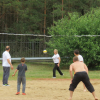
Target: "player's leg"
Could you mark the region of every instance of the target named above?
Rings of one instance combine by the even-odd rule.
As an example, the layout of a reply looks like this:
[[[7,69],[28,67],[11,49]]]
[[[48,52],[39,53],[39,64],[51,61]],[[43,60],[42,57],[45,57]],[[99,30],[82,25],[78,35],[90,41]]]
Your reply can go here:
[[[57,64],[57,70],[61,76],[62,74],[63,76],[63,74]]]
[[[26,82],[26,78],[24,77],[22,77],[22,87],[23,85],[22,89],[22,93],[25,93]]]
[[[95,95],[95,92],[92,92],[92,94],[95,99],[95,100],[99,100],[98,99]]]
[[[4,74],[3,77],[3,85],[4,83],[7,87],[9,75],[10,71],[10,67],[3,67]]]
[[[85,71],[83,74],[82,72],[82,77],[83,75],[82,80],[86,87],[91,93],[94,92],[94,89],[91,83],[90,84],[90,80],[87,73]]]
[[[20,92],[20,87],[22,79],[20,76],[18,76],[17,81],[17,92]]]
[[[86,88],[83,82],[84,93],[86,90]]]
[[[5,82],[5,67],[3,67],[3,85],[7,84]]]
[[[83,82],[88,90],[89,91],[90,91],[95,99],[96,100],[98,100],[96,96],[95,97],[95,92],[93,91],[95,91],[93,86],[90,82],[90,80],[87,73],[84,73],[83,77],[84,76],[82,79]]]
[[[74,91],[70,91],[70,98],[67,100],[72,100],[73,92]]]
[[[73,99],[72,98],[73,93],[75,89],[81,80],[79,72],[78,74],[77,72],[74,76],[74,77],[71,84],[70,85],[69,89],[70,91],[70,96],[69,100]]]
[[[55,65],[53,69],[53,77],[55,78],[56,77],[56,73],[57,65],[55,62]]]
[[[10,72],[10,67],[7,67],[6,70],[6,76],[5,74],[6,81],[7,86],[8,84],[8,80]]]

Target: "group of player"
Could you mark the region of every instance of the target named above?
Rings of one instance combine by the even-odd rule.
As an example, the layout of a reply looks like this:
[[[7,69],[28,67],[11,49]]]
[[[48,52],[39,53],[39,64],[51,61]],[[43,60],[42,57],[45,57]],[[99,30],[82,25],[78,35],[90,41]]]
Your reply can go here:
[[[91,83],[90,82],[88,75],[88,69],[84,62],[83,57],[80,55],[78,50],[75,50],[74,53],[75,57],[73,57],[73,63],[71,64],[69,69],[71,78],[71,83],[69,87],[70,92],[70,96],[69,100],[73,100],[72,99],[73,92],[81,80],[83,82],[84,90],[85,91],[86,91],[85,87],[85,85],[88,90],[89,91],[91,92],[95,99],[95,100],[99,100],[98,99],[95,95],[95,94],[94,90],[95,91]],[[17,91],[16,95],[20,94],[20,88],[21,82],[23,86],[22,91],[22,95],[26,95],[25,90],[26,82],[25,73],[27,70],[27,65],[25,63],[25,58],[21,58],[21,62],[17,67],[13,75],[11,76],[15,76],[16,72],[18,71],[17,87]],[[6,50],[7,51],[3,52],[3,58],[2,63],[4,75],[3,73],[3,86],[9,86],[8,84],[8,80],[10,69],[10,65],[12,70],[13,68],[13,66],[11,62],[11,57],[9,53],[10,49],[10,46],[6,46]],[[61,59],[57,49],[55,49],[54,52],[54,56],[52,58],[55,64],[54,68],[53,69],[53,78],[56,78],[56,69],[59,73],[59,74],[63,76],[64,75],[61,71],[59,67],[60,65]],[[74,77],[73,74],[73,70],[74,72]]]
[[[74,53],[75,57],[73,57],[73,62],[70,66],[69,68],[71,79],[71,83],[69,87],[70,92],[70,96],[69,100],[72,100],[72,96],[75,89],[81,80],[83,82],[84,90],[85,92],[86,90],[86,89],[87,88],[89,92],[91,92],[95,100],[99,100],[98,99],[95,95],[94,88],[90,82],[88,74],[88,68],[84,62],[83,57],[79,54],[79,50],[75,49],[77,50],[74,50]],[[60,75],[64,75],[61,71],[59,67],[61,59],[60,58],[59,53],[58,55],[58,51],[56,48],[54,51],[54,56],[52,58],[55,64],[55,65],[53,69],[53,78],[56,78],[56,73],[55,75],[56,69],[57,69]],[[73,70],[74,72],[74,77],[73,74]],[[85,87],[86,85],[86,87],[85,89]]]

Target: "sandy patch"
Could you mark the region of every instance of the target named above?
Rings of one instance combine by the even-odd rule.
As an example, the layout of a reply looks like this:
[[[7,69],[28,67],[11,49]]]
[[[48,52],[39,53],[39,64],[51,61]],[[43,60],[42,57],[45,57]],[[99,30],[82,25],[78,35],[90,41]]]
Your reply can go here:
[[[31,81],[27,80],[26,89],[26,94],[28,95],[23,96],[22,93],[22,85],[20,91],[20,95],[15,95],[15,94],[17,91],[17,81],[9,81],[10,86],[2,86],[2,82],[0,82],[1,86],[0,84],[0,100],[67,100],[69,97],[69,90],[70,80],[64,79],[36,79]],[[72,100],[94,100],[94,99],[91,93],[87,91],[85,93],[83,90],[83,85],[81,82],[77,87],[74,93],[73,98]],[[98,98],[100,98],[100,80],[98,80],[94,79],[96,80],[91,80],[91,82],[93,85],[96,91],[95,91]]]

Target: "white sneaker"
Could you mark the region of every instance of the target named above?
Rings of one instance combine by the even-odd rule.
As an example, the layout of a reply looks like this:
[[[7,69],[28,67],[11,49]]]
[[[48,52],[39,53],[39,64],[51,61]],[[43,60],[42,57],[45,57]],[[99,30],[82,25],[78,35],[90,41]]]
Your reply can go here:
[[[65,74],[61,75],[62,76]]]
[[[51,78],[55,78],[57,77],[53,77]]]
[[[6,86],[10,86],[8,83]]]

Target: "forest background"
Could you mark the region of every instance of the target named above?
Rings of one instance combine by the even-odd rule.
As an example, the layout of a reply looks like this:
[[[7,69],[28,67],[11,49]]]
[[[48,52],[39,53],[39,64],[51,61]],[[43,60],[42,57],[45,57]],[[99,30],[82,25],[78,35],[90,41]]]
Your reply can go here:
[[[6,33],[25,34],[33,34],[44,35],[48,35],[52,36],[47,43],[48,47],[47,49],[50,56],[54,54],[53,53],[54,48],[58,49],[61,56],[62,57],[67,57],[69,58],[66,64],[66,59],[62,59],[62,66],[69,65],[72,61],[73,53],[74,49],[79,49],[84,58],[84,62],[88,65],[88,67],[94,68],[98,68],[99,70],[100,55],[99,57],[100,46],[99,44],[100,40],[98,35],[100,34],[100,0],[4,0],[0,0],[0,33]],[[1,34],[0,39],[3,38]],[[87,35],[91,35],[91,37],[89,36],[85,36]]]

